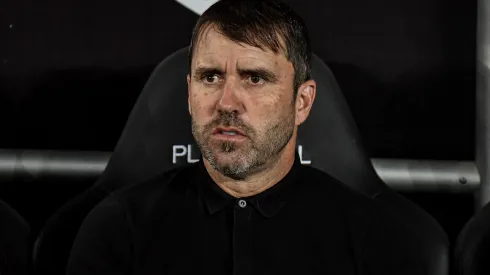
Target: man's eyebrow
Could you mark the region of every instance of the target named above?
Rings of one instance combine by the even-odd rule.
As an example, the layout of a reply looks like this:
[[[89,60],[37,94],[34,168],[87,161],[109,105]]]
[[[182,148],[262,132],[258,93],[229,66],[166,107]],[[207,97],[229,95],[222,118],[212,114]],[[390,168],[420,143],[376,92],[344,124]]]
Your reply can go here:
[[[222,75],[224,72],[220,69],[216,67],[200,66],[196,68],[193,73],[198,78],[205,75],[213,75],[217,74],[218,75]]]
[[[278,77],[274,72],[267,68],[263,67],[256,67],[254,68],[237,68],[237,73],[242,76],[255,75],[259,76],[270,82],[274,82],[278,81]],[[198,66],[193,72],[194,77],[199,79],[206,75],[223,75],[224,71],[216,67],[208,66]]]
[[[238,68],[237,70],[238,74],[243,75],[256,75],[266,79],[267,80],[271,82],[274,82],[278,80],[277,76],[274,72],[269,69],[262,67],[257,67],[255,68]]]

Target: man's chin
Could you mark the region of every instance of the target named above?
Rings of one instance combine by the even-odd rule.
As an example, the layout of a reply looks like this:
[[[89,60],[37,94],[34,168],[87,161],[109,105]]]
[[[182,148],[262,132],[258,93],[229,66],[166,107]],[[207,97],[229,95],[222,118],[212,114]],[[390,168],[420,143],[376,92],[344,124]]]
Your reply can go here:
[[[209,153],[211,153],[208,159],[211,162],[213,162],[220,165],[220,166],[229,165],[235,165],[242,161],[245,156],[244,155],[240,150],[235,150],[228,152],[216,148]]]
[[[225,165],[231,165],[235,164],[239,162],[245,157],[242,153],[237,150],[236,150],[229,152],[225,152],[220,150],[218,151],[213,153],[215,161],[218,163]]]

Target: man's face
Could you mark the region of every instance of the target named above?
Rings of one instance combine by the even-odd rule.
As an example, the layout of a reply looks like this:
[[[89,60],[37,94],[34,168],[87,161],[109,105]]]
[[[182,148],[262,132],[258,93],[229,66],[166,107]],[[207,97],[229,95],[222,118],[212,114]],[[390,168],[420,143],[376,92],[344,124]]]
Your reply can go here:
[[[211,27],[206,30],[196,46],[191,66],[191,74],[188,78],[189,108],[192,119],[192,133],[204,157],[213,167],[224,175],[237,180],[242,179],[265,168],[269,164],[277,160],[282,150],[291,139],[295,126],[295,101],[293,97],[293,83],[294,71],[293,66],[282,53],[277,54],[250,46],[237,44],[217,32]]]

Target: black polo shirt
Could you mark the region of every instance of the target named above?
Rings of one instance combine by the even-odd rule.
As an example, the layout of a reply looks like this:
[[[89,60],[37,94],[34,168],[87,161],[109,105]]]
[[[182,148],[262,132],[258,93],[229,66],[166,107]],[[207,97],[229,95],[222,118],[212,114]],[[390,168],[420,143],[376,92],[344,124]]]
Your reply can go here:
[[[398,274],[423,274],[424,259],[417,258],[416,236],[410,233],[384,207],[352,190],[323,172],[296,162],[287,176],[271,188],[255,196],[238,199],[227,194],[214,183],[206,171],[202,162],[170,171],[144,183],[135,185],[112,194],[95,208],[84,222],[73,247],[67,270],[67,275],[88,274],[160,274],[260,275],[281,274],[340,274],[344,275],[357,274],[389,275]]]

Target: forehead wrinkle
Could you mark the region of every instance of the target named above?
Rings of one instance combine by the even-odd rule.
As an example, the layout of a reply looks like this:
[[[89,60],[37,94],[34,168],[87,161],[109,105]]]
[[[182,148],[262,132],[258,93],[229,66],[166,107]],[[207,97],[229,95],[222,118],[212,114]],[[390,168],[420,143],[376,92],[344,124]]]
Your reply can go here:
[[[275,53],[270,50],[263,50],[259,48],[241,43],[237,43],[228,39],[211,28],[207,28],[204,32],[199,40],[195,55],[196,64],[199,65],[211,66],[219,68],[226,71],[233,62],[236,67],[244,67],[245,69],[257,67],[261,67],[278,72],[284,72],[284,68],[287,68],[290,62],[283,53]],[[222,52],[228,52],[223,55]],[[213,39],[214,36],[218,39]]]
[[[209,45],[210,44],[217,45],[218,47],[222,47],[229,48],[229,44],[234,44],[238,48],[242,48],[243,50],[254,51],[273,56],[278,55],[266,47],[264,49],[243,43],[230,40],[230,39],[213,29],[208,27],[202,33],[196,44],[196,51],[200,50],[200,49]],[[242,49],[237,49],[240,50]]]
[[[261,58],[252,57],[250,58],[241,58],[237,59],[236,65],[237,69],[265,69],[274,73],[279,80],[286,78],[290,75],[289,71],[292,66],[286,59],[282,59],[268,60]]]
[[[195,65],[196,68],[202,67],[217,68],[215,69],[225,70],[226,68],[226,60],[224,63],[223,61],[219,54],[213,53],[207,53],[201,56],[196,56],[196,60]],[[218,58],[213,58],[213,56],[218,56]]]

